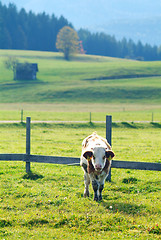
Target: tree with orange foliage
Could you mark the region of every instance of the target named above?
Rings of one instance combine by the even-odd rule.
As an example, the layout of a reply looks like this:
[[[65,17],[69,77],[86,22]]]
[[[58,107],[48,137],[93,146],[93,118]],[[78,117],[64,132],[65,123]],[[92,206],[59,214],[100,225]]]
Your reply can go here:
[[[69,61],[72,55],[80,52],[79,38],[77,32],[72,28],[68,26],[64,26],[59,32],[57,36],[56,45],[57,49],[61,52],[63,52],[64,56],[64,58]]]

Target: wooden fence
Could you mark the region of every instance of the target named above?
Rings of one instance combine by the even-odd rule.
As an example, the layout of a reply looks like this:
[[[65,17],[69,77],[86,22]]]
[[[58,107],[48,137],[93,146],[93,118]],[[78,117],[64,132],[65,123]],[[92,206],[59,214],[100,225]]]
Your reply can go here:
[[[26,121],[26,153],[24,154],[0,154],[0,161],[22,161],[26,163],[26,171],[28,174],[31,170],[31,162],[44,163],[60,164],[75,165],[79,165],[80,159],[81,158],[67,157],[52,156],[34,155],[30,154],[30,143],[31,145],[30,138],[30,126],[31,118],[27,116]],[[142,170],[146,170],[161,171],[161,164],[159,163],[139,162],[126,161],[122,161],[114,160],[113,162],[112,160],[112,164],[111,168],[133,169]],[[112,145],[112,116],[106,116],[106,138],[110,145]],[[111,181],[111,170],[110,173],[107,179],[107,180]]]

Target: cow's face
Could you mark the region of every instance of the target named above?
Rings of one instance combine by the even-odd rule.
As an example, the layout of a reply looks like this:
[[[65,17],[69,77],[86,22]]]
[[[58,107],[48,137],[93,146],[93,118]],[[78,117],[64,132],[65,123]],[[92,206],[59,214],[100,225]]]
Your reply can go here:
[[[96,147],[92,149],[90,150],[92,151],[87,151],[83,154],[83,158],[84,157],[89,161],[91,161],[94,168],[97,172],[101,172],[105,166],[106,162],[106,160],[111,160],[114,156],[114,154],[112,150],[109,150],[102,147]]]

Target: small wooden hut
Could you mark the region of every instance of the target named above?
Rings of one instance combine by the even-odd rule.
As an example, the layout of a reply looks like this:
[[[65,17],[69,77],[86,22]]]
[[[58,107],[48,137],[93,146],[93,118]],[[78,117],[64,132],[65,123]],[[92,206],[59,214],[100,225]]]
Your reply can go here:
[[[38,69],[38,64],[36,63],[17,63],[16,68],[14,72],[14,80],[36,80],[37,78],[36,73],[37,75]]]

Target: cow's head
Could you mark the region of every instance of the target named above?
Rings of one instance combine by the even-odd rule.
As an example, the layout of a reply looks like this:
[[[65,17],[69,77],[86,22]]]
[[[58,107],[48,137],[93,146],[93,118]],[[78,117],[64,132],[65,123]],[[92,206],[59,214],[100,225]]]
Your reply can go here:
[[[105,166],[106,165],[106,161],[110,161],[114,156],[114,152],[112,150],[106,149],[102,147],[96,147],[88,151],[84,152],[83,157],[85,158],[89,161],[91,161],[94,168],[97,172],[101,172]]]

